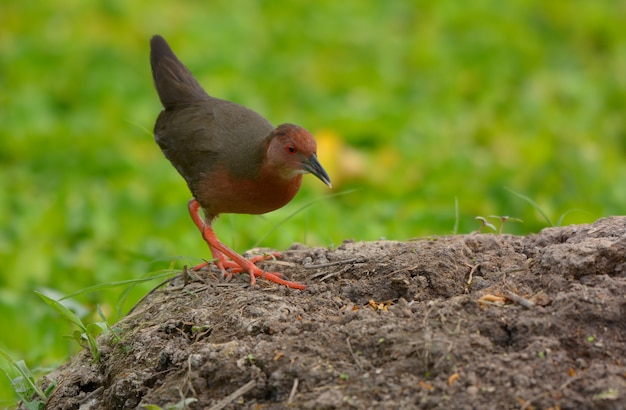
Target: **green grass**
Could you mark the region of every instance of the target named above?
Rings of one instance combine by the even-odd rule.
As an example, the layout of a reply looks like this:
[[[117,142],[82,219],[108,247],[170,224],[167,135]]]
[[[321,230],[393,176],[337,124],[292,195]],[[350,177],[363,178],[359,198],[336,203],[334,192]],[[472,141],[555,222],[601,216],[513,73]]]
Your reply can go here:
[[[479,228],[475,216],[506,215],[525,221],[506,225],[505,231],[520,234],[535,232],[564,215],[563,224],[591,222],[599,217],[623,213],[626,196],[626,63],[623,1],[480,1],[472,2],[372,1],[260,2],[218,1],[163,4],[145,1],[71,1],[60,6],[52,1],[4,1],[0,15],[0,141],[0,318],[0,347],[35,371],[58,363],[77,350],[75,343],[61,336],[74,330],[33,293],[45,287],[66,295],[91,286],[140,278],[144,276],[210,256],[187,214],[186,203],[190,196],[184,183],[153,143],[151,130],[160,106],[149,75],[148,44],[151,34],[162,34],[211,94],[250,106],[274,123],[293,122],[307,127],[320,138],[320,156],[333,180],[333,192],[309,176],[297,198],[285,208],[265,216],[224,215],[214,226],[223,241],[241,251],[257,244],[282,249],[297,241],[312,245],[337,245],[343,240],[406,239],[418,236],[469,232]],[[123,288],[110,286],[74,298],[86,322],[98,321],[96,305],[114,322]],[[158,281],[136,285],[124,298],[122,314]],[[0,378],[0,407],[16,400],[7,378]],[[276,228],[279,223],[310,201],[324,197]]]

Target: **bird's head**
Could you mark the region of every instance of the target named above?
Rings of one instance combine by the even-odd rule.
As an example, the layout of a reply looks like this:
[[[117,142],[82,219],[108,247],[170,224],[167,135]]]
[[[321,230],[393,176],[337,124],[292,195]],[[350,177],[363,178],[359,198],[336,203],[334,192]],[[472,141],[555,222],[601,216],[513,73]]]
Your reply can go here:
[[[292,178],[300,174],[310,173],[314,175],[327,185],[332,188],[330,178],[318,160],[316,153],[317,146],[314,137],[305,129],[296,125],[290,124],[282,124],[273,131],[269,141],[266,158],[271,167],[275,169],[286,178]]]

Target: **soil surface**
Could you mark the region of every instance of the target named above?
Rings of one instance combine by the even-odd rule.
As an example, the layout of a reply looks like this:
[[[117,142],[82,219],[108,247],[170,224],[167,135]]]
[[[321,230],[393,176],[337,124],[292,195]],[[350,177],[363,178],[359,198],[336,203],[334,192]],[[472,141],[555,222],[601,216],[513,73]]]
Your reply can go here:
[[[266,270],[278,271],[309,286],[304,292],[260,280],[250,289],[247,275],[238,275],[228,283],[209,270],[190,277],[186,285],[180,275],[148,295],[119,324],[121,340],[101,336],[102,359],[95,364],[86,350],[72,358],[70,362],[44,378],[42,384],[58,383],[47,403],[49,409],[131,409],[154,405],[166,408],[213,409],[352,409],[626,409],[626,217],[610,217],[589,225],[549,228],[529,236],[475,234],[429,238],[406,242],[345,242],[336,249],[310,248],[296,244],[284,252],[282,259],[265,263]]]

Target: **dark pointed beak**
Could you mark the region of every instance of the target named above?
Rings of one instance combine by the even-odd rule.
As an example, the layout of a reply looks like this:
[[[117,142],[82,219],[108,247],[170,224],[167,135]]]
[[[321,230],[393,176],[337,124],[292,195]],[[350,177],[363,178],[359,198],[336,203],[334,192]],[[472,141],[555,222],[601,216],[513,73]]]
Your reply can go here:
[[[330,188],[332,188],[332,184],[328,175],[319,162],[315,154],[312,154],[309,158],[303,161],[303,166],[306,171],[314,175],[327,185]]]

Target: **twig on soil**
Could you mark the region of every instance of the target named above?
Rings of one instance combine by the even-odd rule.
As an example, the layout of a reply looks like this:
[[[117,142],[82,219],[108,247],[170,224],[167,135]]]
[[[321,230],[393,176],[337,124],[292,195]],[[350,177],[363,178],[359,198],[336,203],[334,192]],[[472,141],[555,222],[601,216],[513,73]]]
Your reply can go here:
[[[291,404],[295,396],[298,386],[299,382],[298,378],[294,378],[294,380],[291,391],[288,398],[287,403],[287,404]]]
[[[235,391],[210,408],[209,410],[220,410],[224,408],[229,404],[233,402],[241,396],[245,394],[251,390],[256,386],[257,382],[254,380],[252,380],[246,384]]]
[[[184,286],[187,286],[189,282],[189,277],[187,265],[185,265],[183,266],[182,275]]]
[[[322,282],[331,277],[339,275],[343,271],[339,271],[331,273],[327,275],[326,275],[320,279],[320,282]]]
[[[342,264],[357,262],[360,259],[357,257],[353,258],[347,259],[342,260],[324,263],[318,264],[306,264],[302,266],[306,269],[311,269],[327,267]]]
[[[270,259],[262,261],[264,264],[271,265],[285,266],[289,267],[293,267],[297,266],[297,264],[292,262],[287,261],[283,261],[274,259]]]
[[[104,386],[101,386],[89,393],[84,397],[78,401],[78,404],[81,404],[86,403],[93,398],[93,397],[98,396],[105,390]]]
[[[185,385],[186,383],[188,389],[192,392],[194,397],[198,397],[198,393],[196,391],[194,387],[190,376],[192,373],[192,355],[189,355],[187,361],[187,373],[185,377]],[[182,391],[181,393],[181,397],[182,399],[186,398],[182,395]]]
[[[468,287],[470,286],[473,279],[473,275],[480,266],[480,263],[479,263],[475,265],[471,265],[467,263],[465,263],[466,266],[470,268],[469,276],[467,281],[467,285]],[[469,290],[467,287],[466,290]]]
[[[358,358],[355,354],[352,348],[349,337],[345,339],[347,340],[346,341],[349,351],[359,370],[363,371],[363,369],[360,363]]]
[[[349,266],[345,266],[337,271],[329,273],[323,276],[319,281],[322,282],[329,278],[339,275],[345,272],[349,269]],[[312,280],[324,274],[326,272],[324,271],[317,273],[308,278],[307,280]]]
[[[397,273],[401,272],[410,271],[417,269],[420,265],[421,264],[416,264],[416,265],[409,267],[404,267],[396,270],[390,273],[385,275],[385,279],[386,278],[390,277]]]
[[[530,309],[534,307],[535,306],[534,302],[533,302],[514,293],[508,290],[507,289],[504,293],[504,297],[521,306],[525,308]]]
[[[196,273],[193,269],[189,269],[187,265],[183,266],[181,277],[182,275],[183,283],[182,288],[184,288],[191,283],[195,282],[199,282],[207,284],[207,281]],[[210,268],[208,268],[207,271],[212,272]],[[211,262],[205,261],[207,264]]]

